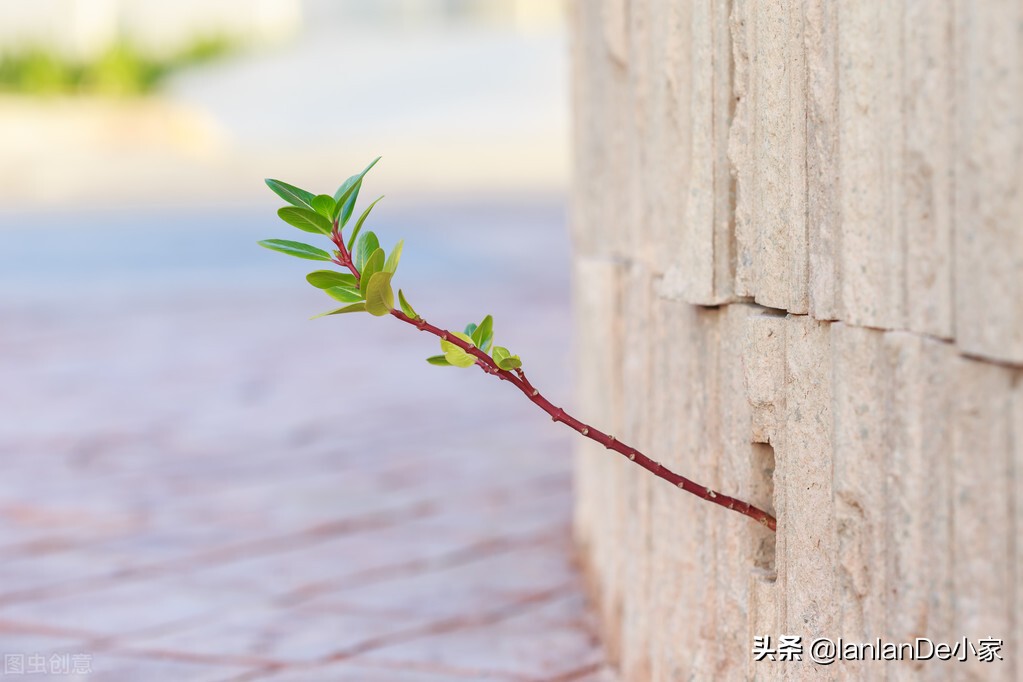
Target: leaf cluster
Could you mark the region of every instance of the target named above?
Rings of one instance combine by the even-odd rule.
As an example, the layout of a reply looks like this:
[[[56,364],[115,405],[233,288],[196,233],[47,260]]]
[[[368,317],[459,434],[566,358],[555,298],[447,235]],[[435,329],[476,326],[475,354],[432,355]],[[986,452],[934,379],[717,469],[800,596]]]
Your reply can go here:
[[[383,317],[394,310],[395,298],[391,281],[397,269],[403,251],[403,241],[398,241],[389,254],[382,248],[375,233],[363,227],[372,210],[383,197],[379,197],[367,206],[355,222],[346,240],[343,233],[351,221],[365,176],[379,160],[378,156],[363,171],[346,179],[332,195],[314,193],[276,179],[266,179],[267,186],[289,205],[278,209],[278,216],[286,223],[306,233],[328,238],[334,247],[330,251],[302,242],[280,239],[269,239],[258,242],[265,248],[301,259],[331,262],[349,271],[317,270],[307,274],[306,281],[335,300],[346,305],[320,314],[315,317],[361,312]],[[506,348],[493,345],[493,318],[488,314],[479,324],[471,324],[454,336],[490,355],[500,370],[513,370],[521,367],[521,359]],[[466,367],[474,365],[477,358],[448,340],[441,340],[442,354],[427,359],[432,365]],[[397,294],[398,304],[403,314],[414,321],[420,318],[399,288]]]
[[[378,161],[378,156],[361,172],[346,179],[332,195],[316,194],[277,179],[266,179],[267,186],[289,205],[278,209],[278,216],[289,225],[305,232],[329,238],[335,248],[331,252],[303,242],[271,238],[258,243],[263,247],[301,259],[333,262],[351,271],[319,270],[307,274],[307,281],[335,300],[347,305],[323,313],[315,317],[356,312],[367,312],[376,316],[388,315],[394,307],[394,294],[391,284],[402,254],[403,242],[399,241],[389,254],[382,248],[375,233],[362,229],[372,210],[383,197],[379,197],[367,206],[355,222],[346,242],[343,233],[351,221],[365,176]]]
[[[516,355],[512,355],[508,349],[500,346],[492,346],[493,338],[493,317],[487,314],[479,324],[472,323],[466,326],[464,332],[455,332],[455,336],[464,342],[472,345],[481,351],[490,355],[498,367],[503,370],[513,370],[522,366],[521,359]],[[442,354],[426,358],[431,365],[441,366],[469,367],[476,363],[476,357],[457,345],[445,340],[441,340],[441,346]]]

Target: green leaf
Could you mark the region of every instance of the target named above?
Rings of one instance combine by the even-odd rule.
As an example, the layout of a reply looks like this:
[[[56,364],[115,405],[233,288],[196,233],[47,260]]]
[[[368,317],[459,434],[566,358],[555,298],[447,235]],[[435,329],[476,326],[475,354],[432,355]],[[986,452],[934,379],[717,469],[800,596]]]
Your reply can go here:
[[[366,311],[366,305],[364,302],[360,302],[313,316],[311,319],[315,319],[326,316]]]
[[[403,313],[410,318],[414,320],[419,319],[418,315],[412,307],[407,301],[404,296],[402,290],[399,289],[398,294],[399,304]]]
[[[364,300],[361,292],[357,289],[339,286],[324,289],[324,291],[334,299],[344,303],[359,302]]]
[[[464,333],[471,337],[477,328],[477,325],[474,323],[469,323],[464,329]]]
[[[521,358],[515,355],[511,355],[507,348],[495,346],[492,355],[493,359],[500,369],[505,370],[512,370],[522,366]]]
[[[361,179],[357,174],[347,179],[339,188],[336,195],[340,197],[336,202],[332,217],[338,220],[339,225],[345,225],[351,217],[361,189]]]
[[[522,366],[521,360],[516,354],[500,361],[497,366],[503,370],[513,370]]]
[[[382,248],[377,248],[368,258],[361,272],[360,287],[364,294],[368,291],[368,284],[373,275],[381,271],[384,263],[384,252]]]
[[[379,161],[381,157],[377,157],[359,174],[349,177],[338,189],[334,194],[334,198],[336,202],[334,217],[339,219],[339,224],[345,225],[350,218],[354,208],[361,185],[363,179],[372,167]]]
[[[354,275],[330,270],[319,270],[308,274],[306,277],[307,281],[313,286],[320,289],[326,289],[332,287],[343,286],[352,288],[357,287],[357,282]]]
[[[389,314],[394,304],[394,297],[390,282],[393,273],[380,271],[375,273],[370,277],[366,292],[366,309],[371,315],[382,316]]]
[[[451,366],[444,355],[438,355],[436,356],[432,356],[426,359],[429,364],[439,366]]]
[[[376,236],[372,231],[367,231],[359,241],[354,254],[355,266],[361,272],[367,260],[379,247],[379,242]]]
[[[316,212],[332,222],[335,211],[335,200],[329,195],[322,194],[314,197],[311,201],[311,205]]]
[[[365,222],[373,208],[384,196],[383,195],[379,197],[366,208],[359,218],[351,235],[349,238],[347,245],[348,250],[351,251],[357,237]]]
[[[331,261],[331,256],[327,252],[312,246],[303,243],[286,240],[274,239],[269,239],[258,242],[262,247],[299,258],[314,260]]]
[[[386,262],[383,267],[383,270],[388,272],[395,273],[402,254],[403,246],[403,240],[399,240],[390,254],[387,258]]]
[[[266,179],[265,181],[268,187],[280,197],[293,206],[302,207],[313,211],[312,201],[314,197],[312,193],[281,181],[273,179]]]
[[[476,363],[476,358],[458,346],[448,341],[441,339],[441,348],[448,363],[458,367],[469,367]],[[466,334],[455,332],[454,336],[470,344],[472,343],[471,338]]]
[[[297,228],[310,233],[318,234],[331,235],[332,225],[331,220],[310,209],[290,206],[278,209],[278,216],[287,223]]]
[[[491,315],[487,315],[482,321],[479,326],[475,328],[471,335],[474,345],[485,351],[488,349],[493,336],[493,320]]]

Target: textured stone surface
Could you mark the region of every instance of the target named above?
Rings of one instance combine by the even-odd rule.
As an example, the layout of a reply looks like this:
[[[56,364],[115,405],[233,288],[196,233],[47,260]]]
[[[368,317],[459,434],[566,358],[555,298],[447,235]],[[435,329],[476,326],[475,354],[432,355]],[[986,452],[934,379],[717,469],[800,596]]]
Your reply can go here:
[[[659,286],[636,269],[583,260],[576,267],[583,319],[600,320],[603,331],[579,348],[584,367],[606,367],[610,358],[620,357],[607,381],[633,400],[619,405],[628,438],[677,470],[775,509],[780,522],[777,536],[616,464],[614,459],[597,463],[581,451],[577,469],[580,483],[576,522],[603,610],[604,632],[626,679],[657,680],[716,675],[757,679],[813,679],[822,671],[808,663],[755,662],[749,654],[753,636],[793,634],[869,642],[878,637],[901,643],[921,636],[944,642],[993,636],[1004,640],[1003,663],[844,662],[828,670],[849,679],[875,679],[881,664],[891,679],[1015,679],[1019,648],[1015,607],[1020,589],[1019,452],[1021,372],[961,356],[951,344],[908,332],[890,332],[787,315],[749,305],[705,308],[662,299],[650,302],[634,288]],[[585,388],[581,396],[588,410],[608,409],[610,395]],[[596,497],[590,483],[601,468],[615,473]],[[613,353],[608,332],[621,334],[622,349]],[[615,271],[630,292],[614,295]]]
[[[739,516],[703,503],[617,460],[580,448],[576,524],[594,591],[598,597],[607,645],[626,680],[705,678],[814,679],[820,674],[868,680],[882,673],[893,679],[1014,679],[1019,648],[1013,611],[1019,591],[1019,494],[1020,370],[963,357],[952,344],[909,332],[891,332],[779,313],[746,303],[709,309],[634,291],[661,286],[641,268],[582,259],[576,268],[582,328],[589,336],[580,346],[581,367],[610,369],[602,384],[621,393],[598,392],[596,376],[581,382],[584,410],[599,413],[614,408],[623,437],[679,472],[773,509],[780,520],[777,536]],[[812,664],[752,660],[752,637],[784,634],[871,642],[879,637],[902,643],[921,636],[944,642],[993,636],[1004,640],[1002,663],[843,662],[825,670]]]
[[[750,298],[763,306],[864,327],[911,331],[954,341],[964,353],[1019,366],[1023,364],[1023,161],[1021,146],[1023,38],[1018,30],[1023,11],[1017,3],[766,2],[761,0],[710,0],[702,3],[611,0],[591,3],[573,2],[574,33],[576,208],[573,233],[583,255],[637,260],[663,279],[661,294],[693,304],[714,305]]]
[[[576,0],[573,6],[576,194],[574,218],[581,408],[677,472],[775,512],[778,534],[687,496],[584,443],[577,449],[575,527],[603,627],[606,649],[626,680],[731,679],[1021,679],[1023,648],[1023,388],[1023,6],[1018,2],[832,2]],[[844,638],[849,643],[971,640],[1003,639],[1003,662],[840,662],[832,666],[754,659],[753,638],[763,635]]]
[[[1019,122],[1023,105],[1023,35],[1019,29],[1023,16],[1023,6],[1015,2],[972,3],[958,0],[954,7],[955,60],[956,152],[954,174],[955,337],[966,352],[1023,365],[1023,228],[1023,125]]]
[[[954,366],[953,376],[958,388],[958,395],[953,412],[952,537],[954,547],[953,602],[955,626],[965,633],[1012,633],[1014,618],[1011,596],[1020,585],[1012,583],[1015,576],[1013,549],[1016,538],[1007,535],[1013,529],[1011,491],[1013,487],[1012,459],[1009,421],[1011,405],[1010,391],[1013,375],[1001,367],[959,360]],[[963,674],[965,680],[1012,679],[1004,673],[995,677],[986,665],[971,662]]]
[[[897,332],[883,335],[882,348],[889,384],[883,404],[883,422],[889,455],[885,506],[887,547],[885,559],[885,633],[901,642],[926,632],[939,641],[952,641],[957,635],[952,612],[953,595],[952,478],[951,407],[955,391],[952,373],[955,351],[950,345],[909,333]],[[891,670],[891,679],[947,679],[948,670],[921,662],[907,662]]]
[[[739,2],[733,6],[732,31],[735,41],[736,75],[745,82],[735,84],[737,99],[730,158],[736,180],[737,208],[735,231],[737,254],[735,264],[736,294],[750,296],[763,305],[805,314],[807,307],[806,152],[805,112],[806,62],[804,54],[802,8],[799,2]],[[720,188],[716,194],[727,197],[729,193]]]

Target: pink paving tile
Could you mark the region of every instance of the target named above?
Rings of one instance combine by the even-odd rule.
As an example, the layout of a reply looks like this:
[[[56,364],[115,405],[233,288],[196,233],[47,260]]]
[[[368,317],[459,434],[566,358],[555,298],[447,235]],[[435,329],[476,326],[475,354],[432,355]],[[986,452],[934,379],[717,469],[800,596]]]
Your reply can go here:
[[[564,589],[569,593],[577,589],[577,574],[557,543],[527,548],[520,551],[490,556],[482,555],[477,560],[435,571],[426,571],[362,586],[352,586],[317,599],[313,603],[328,609],[334,604],[363,607],[386,613],[447,617],[478,613],[481,609],[537,592]]]
[[[601,662],[571,558],[570,434],[563,433],[507,387],[472,372],[437,370],[422,361],[438,344],[380,319],[306,321],[321,303],[296,275],[267,280],[260,264],[259,275],[232,289],[214,277],[186,295],[167,285],[136,292],[137,279],[124,280],[113,296],[89,290],[88,278],[78,280],[82,295],[76,306],[66,306],[66,287],[28,303],[0,299],[0,404],[0,642],[48,650],[83,646],[94,656],[95,680],[343,680],[429,682],[436,680],[523,680],[564,673],[586,680]],[[474,252],[470,290],[424,265],[423,289],[482,297],[494,304],[501,336],[519,350],[553,397],[570,394],[566,380],[568,315],[562,269],[552,263],[526,277],[501,250]],[[438,295],[431,319],[465,323],[466,301]],[[557,222],[522,226],[548,239]],[[216,237],[234,247],[243,228]],[[442,245],[447,229],[431,235]]]
[[[411,668],[405,663],[375,666],[357,662],[343,662],[311,668],[284,669],[272,674],[253,678],[267,682],[461,682],[507,682],[507,677],[489,675],[481,671],[470,669],[434,669],[434,671]]]
[[[527,679],[551,680],[579,671],[595,670],[603,660],[592,634],[578,628],[538,625],[529,629],[510,628],[501,622],[488,626],[476,627],[408,640],[365,653],[359,657],[368,660],[378,660],[410,666],[444,666],[455,665]]]
[[[93,682],[110,681],[141,682],[180,682],[186,680],[190,682],[224,682],[238,677],[248,671],[247,667],[203,661],[193,661],[151,657],[127,656],[115,653],[98,652],[92,658],[92,673],[86,676],[54,678],[52,679],[80,680]]]
[[[211,615],[193,624],[162,635],[121,640],[120,649],[138,652],[173,652],[179,656],[259,661],[269,664],[311,663],[329,658],[337,652],[360,647],[363,643],[385,639],[393,633],[421,627],[428,622],[425,618],[399,618],[362,612],[349,613],[304,609],[264,607],[260,608],[239,608]]]
[[[5,619],[89,634],[97,638],[116,637],[141,631],[171,627],[206,617],[210,613],[243,605],[243,598],[236,594],[217,591],[189,588],[173,580],[155,579],[146,581],[114,582],[85,586],[71,593],[11,604],[0,608],[0,621]]]
[[[17,631],[18,625],[13,623],[7,624],[0,622],[0,663],[4,654],[19,654],[25,656],[34,653],[44,652],[48,654],[52,652],[59,652],[66,653],[87,651],[87,649],[81,646],[81,640],[77,638],[52,634]]]

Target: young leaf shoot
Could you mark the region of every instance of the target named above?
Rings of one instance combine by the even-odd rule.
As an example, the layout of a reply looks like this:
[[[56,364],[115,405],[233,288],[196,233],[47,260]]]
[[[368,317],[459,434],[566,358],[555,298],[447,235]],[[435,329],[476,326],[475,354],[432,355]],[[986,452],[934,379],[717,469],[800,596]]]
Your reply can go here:
[[[268,187],[290,205],[278,210],[279,217],[289,225],[329,241],[330,251],[301,242],[279,239],[270,239],[259,242],[262,247],[297,258],[331,262],[338,270],[315,270],[306,276],[307,281],[335,301],[346,304],[314,316],[321,317],[363,312],[379,317],[389,316],[439,338],[441,354],[426,358],[431,365],[447,367],[475,367],[512,385],[554,420],[622,455],[648,471],[699,498],[745,515],[774,530],[777,522],[770,514],[741,500],[710,489],[672,471],[616,438],[586,424],[554,405],[535,388],[524,373],[522,359],[505,347],[494,345],[494,320],[489,314],[478,323],[469,323],[462,332],[454,332],[431,325],[413,309],[402,290],[398,291],[396,309],[392,280],[396,273],[403,251],[403,241],[399,240],[388,254],[382,247],[376,234],[362,229],[379,198],[366,207],[345,239],[345,234],[366,175],[377,163],[379,156],[361,171],[345,180],[332,195],[316,194],[279,180],[266,179]]]

